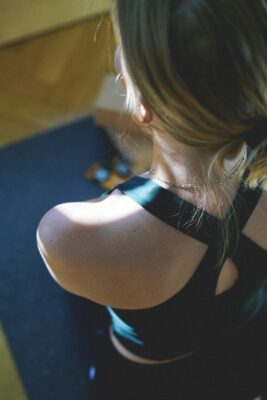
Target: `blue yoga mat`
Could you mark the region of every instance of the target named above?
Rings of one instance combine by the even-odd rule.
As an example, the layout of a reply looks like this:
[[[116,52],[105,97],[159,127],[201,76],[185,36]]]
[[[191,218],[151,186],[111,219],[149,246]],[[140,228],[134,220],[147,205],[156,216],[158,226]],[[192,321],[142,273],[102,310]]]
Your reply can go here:
[[[1,216],[0,239],[1,246],[0,259],[0,309],[2,326],[22,384],[30,400],[91,400],[88,375],[95,329],[107,322],[107,316],[104,307],[67,292],[55,283],[49,274],[39,254],[36,244],[36,230],[39,222],[44,213],[57,204],[68,202],[83,201],[100,196],[104,189],[98,185],[85,179],[85,172],[92,163],[99,162],[107,166],[116,151],[104,130],[94,124],[93,119],[86,118],[47,132],[42,133],[1,149],[0,154],[0,202]],[[1,400],[1,386],[0,382],[0,396]]]

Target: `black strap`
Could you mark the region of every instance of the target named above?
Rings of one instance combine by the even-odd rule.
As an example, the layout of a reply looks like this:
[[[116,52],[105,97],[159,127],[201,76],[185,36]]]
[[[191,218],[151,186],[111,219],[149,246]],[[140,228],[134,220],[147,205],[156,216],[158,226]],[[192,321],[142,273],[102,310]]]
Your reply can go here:
[[[101,195],[103,196],[109,194],[116,189],[118,189],[134,200],[142,207],[155,216],[171,226],[195,238],[204,243],[209,245],[219,233],[220,220],[207,212],[182,198],[176,194],[162,187],[151,180],[138,176],[134,176]],[[239,188],[225,218],[232,220],[236,217],[239,228],[239,232],[241,232],[254,209],[263,191],[258,185],[254,190],[248,189],[245,182],[250,172],[248,167],[245,169]],[[252,151],[247,147],[247,158]],[[199,224],[199,216],[203,215]]]
[[[142,207],[155,216],[169,225],[207,244],[210,242],[210,237],[213,235],[217,225],[217,219],[204,211],[203,214],[203,222],[198,226],[199,217],[201,210],[190,203],[189,203],[174,193],[163,188],[159,185],[152,181],[138,176],[134,176],[129,180],[117,186],[116,187],[136,202]],[[192,222],[190,224],[189,222],[191,218]]]
[[[155,216],[171,226],[187,234],[208,245],[215,240],[213,239],[219,236],[220,228],[219,230],[220,223],[219,219],[191,203],[183,199],[176,194],[164,188],[152,181],[138,176],[133,176],[132,178],[116,186],[102,195],[110,194],[113,190],[118,189],[131,198],[142,207]],[[254,209],[263,191],[258,187],[254,190],[246,188],[245,183],[246,178],[249,172],[247,168],[244,174],[239,189],[231,206],[225,218],[229,218],[233,222],[235,217],[241,232]]]

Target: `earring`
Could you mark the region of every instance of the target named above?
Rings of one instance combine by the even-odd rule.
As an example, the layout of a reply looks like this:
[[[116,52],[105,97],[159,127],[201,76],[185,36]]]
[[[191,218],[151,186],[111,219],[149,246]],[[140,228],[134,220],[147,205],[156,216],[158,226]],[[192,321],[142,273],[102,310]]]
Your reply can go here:
[[[123,83],[123,77],[121,72],[117,74],[115,78],[116,85],[116,89],[117,89],[119,95],[124,96],[126,95],[125,87]],[[124,88],[123,89],[123,90],[120,89]]]

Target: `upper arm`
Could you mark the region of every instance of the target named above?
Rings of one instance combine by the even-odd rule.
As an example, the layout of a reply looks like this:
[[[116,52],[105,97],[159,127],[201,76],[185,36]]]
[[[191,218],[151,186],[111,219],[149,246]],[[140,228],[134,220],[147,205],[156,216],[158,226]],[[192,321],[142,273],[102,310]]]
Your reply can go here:
[[[107,305],[115,307],[120,307],[126,297],[127,288],[124,282],[125,278],[123,272],[118,268],[113,268],[112,259],[112,254],[105,247],[109,241],[106,234],[106,223],[104,221],[104,216],[98,208],[97,204],[89,203],[66,203],[55,207],[48,211],[41,220],[38,226],[36,236],[38,249],[52,278],[62,287],[68,291],[86,298],[102,305]]]
[[[50,274],[58,284],[67,290],[71,289],[72,280],[70,274],[70,266],[74,263],[75,251],[75,222],[71,220],[70,216],[64,210],[63,205],[59,205],[49,210],[42,218],[39,223],[36,234],[37,246],[40,254]]]

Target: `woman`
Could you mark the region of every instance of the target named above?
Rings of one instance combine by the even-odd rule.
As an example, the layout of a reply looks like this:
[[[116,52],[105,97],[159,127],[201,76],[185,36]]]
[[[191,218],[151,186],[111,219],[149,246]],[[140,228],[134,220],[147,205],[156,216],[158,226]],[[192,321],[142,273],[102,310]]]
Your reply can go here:
[[[65,289],[105,306],[110,318],[109,337],[98,349],[104,360],[97,368],[96,399],[225,399],[251,400],[267,392],[267,312],[266,301],[267,265],[267,161],[266,153],[267,122],[267,4],[260,0],[179,0],[115,0],[114,4],[113,21],[118,43],[115,58],[115,64],[126,91],[126,107],[145,131],[153,137],[153,158],[150,170],[131,178],[93,201],[61,204],[48,211],[40,222],[37,232],[38,247],[52,277]],[[103,351],[105,342],[112,355]]]

